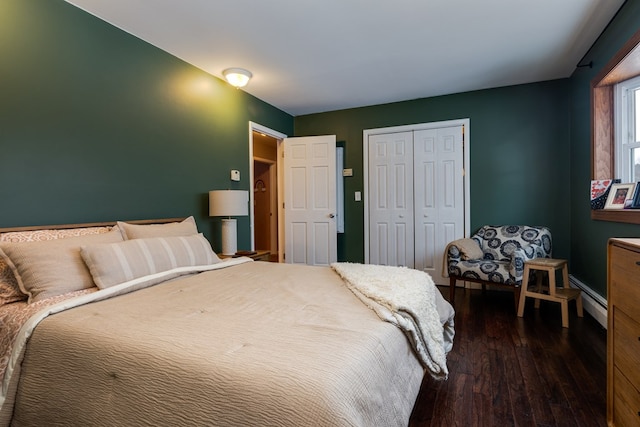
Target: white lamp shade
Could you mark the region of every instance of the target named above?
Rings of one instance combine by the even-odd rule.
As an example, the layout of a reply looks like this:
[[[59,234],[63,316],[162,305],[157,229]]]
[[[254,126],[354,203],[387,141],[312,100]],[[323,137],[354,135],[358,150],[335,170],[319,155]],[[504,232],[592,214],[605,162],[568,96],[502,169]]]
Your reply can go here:
[[[248,191],[240,190],[215,190],[209,192],[209,216],[224,216],[228,217],[235,216],[244,216],[248,215]]]

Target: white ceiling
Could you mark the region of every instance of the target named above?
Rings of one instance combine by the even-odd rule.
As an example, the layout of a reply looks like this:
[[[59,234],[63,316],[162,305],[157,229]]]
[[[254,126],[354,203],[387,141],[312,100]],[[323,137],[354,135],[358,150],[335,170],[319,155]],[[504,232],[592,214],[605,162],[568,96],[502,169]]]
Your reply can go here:
[[[295,116],[306,114],[568,77],[625,0],[244,0],[243,0],[68,0],[69,2],[221,79],[223,69],[242,66],[255,76],[243,90]]]

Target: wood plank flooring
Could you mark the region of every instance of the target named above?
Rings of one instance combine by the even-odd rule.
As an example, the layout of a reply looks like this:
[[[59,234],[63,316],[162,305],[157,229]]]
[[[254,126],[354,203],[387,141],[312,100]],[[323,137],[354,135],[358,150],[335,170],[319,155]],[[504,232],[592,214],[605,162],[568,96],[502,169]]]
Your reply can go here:
[[[576,317],[575,303],[570,303],[569,329],[562,328],[560,304],[542,301],[540,309],[534,309],[532,300],[528,299],[523,318],[517,318],[511,292],[488,290],[483,295],[482,291],[457,288],[456,293],[456,333],[453,350],[448,355],[449,379],[441,382],[426,376],[410,421],[410,427],[445,426],[563,426],[606,426],[606,330],[585,311],[584,318]],[[448,295],[448,289],[440,288],[444,296]]]

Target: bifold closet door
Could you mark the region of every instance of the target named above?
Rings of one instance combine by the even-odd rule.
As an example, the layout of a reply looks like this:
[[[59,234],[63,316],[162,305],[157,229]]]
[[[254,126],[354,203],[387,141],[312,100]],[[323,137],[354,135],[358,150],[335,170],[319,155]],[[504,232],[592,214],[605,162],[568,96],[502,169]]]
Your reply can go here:
[[[368,142],[369,249],[369,262],[373,264],[405,266],[428,272],[437,284],[447,284],[448,280],[442,277],[442,263],[447,243],[464,236],[464,177],[463,170],[464,156],[463,125],[416,130],[394,133],[369,135]]]
[[[414,237],[413,168],[413,132],[403,132],[399,133],[372,135],[368,139],[369,197],[369,262],[373,264],[414,267]]]
[[[447,280],[442,277],[442,266],[445,248],[448,243],[464,236],[464,191],[463,158],[463,126],[446,127],[414,131],[414,197],[415,219],[414,223],[415,237],[415,268],[429,273],[437,284],[448,284]]]

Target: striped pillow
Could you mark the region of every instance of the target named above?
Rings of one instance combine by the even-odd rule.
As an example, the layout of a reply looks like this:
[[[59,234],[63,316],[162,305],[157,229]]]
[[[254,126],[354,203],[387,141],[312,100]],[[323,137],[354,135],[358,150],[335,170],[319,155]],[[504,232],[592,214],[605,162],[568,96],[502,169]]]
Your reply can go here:
[[[135,279],[159,273],[169,272],[180,267],[202,266],[214,264],[221,261],[212,250],[209,242],[200,234],[189,236],[159,237],[134,239],[112,244],[101,244],[82,247],[81,254],[90,271],[96,285],[101,289],[109,287]],[[158,282],[187,273],[180,271],[162,277]]]

